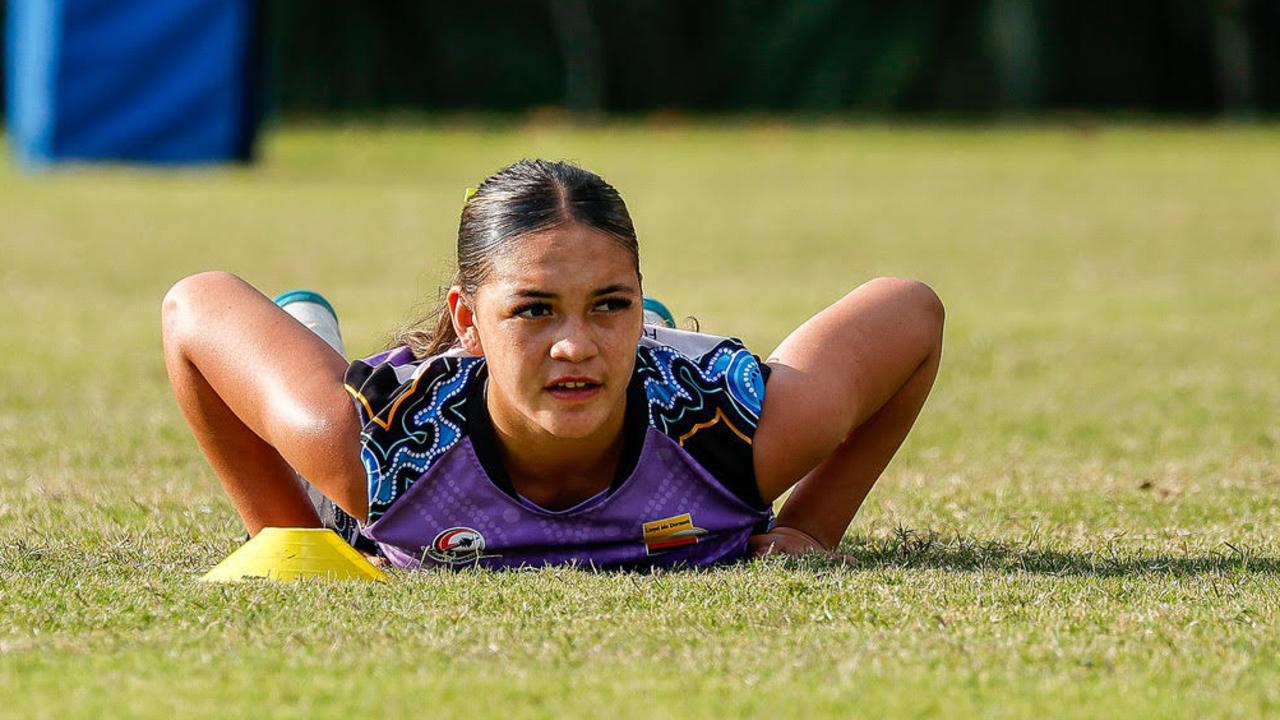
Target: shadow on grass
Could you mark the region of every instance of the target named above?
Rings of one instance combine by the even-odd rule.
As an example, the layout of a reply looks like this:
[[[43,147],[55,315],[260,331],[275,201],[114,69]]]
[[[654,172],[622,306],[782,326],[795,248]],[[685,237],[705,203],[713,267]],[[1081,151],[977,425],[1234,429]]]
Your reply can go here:
[[[1280,575],[1280,558],[1261,556],[1249,548],[1224,543],[1221,551],[1201,551],[1178,555],[1135,552],[1112,540],[1100,551],[1067,551],[1035,547],[1034,541],[1021,543],[956,536],[946,537],[931,530],[921,531],[899,527],[892,536],[876,538],[858,537],[846,539],[839,549],[844,558],[813,558],[805,561],[811,567],[861,569],[936,569],[958,572],[1003,571],[1068,576],[1107,576],[1237,574]]]

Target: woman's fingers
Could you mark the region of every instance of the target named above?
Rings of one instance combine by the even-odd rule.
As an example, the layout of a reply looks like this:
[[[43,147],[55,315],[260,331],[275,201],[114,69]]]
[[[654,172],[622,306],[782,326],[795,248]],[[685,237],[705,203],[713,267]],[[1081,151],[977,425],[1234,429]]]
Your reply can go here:
[[[802,531],[792,528],[777,526],[767,533],[751,536],[748,540],[748,547],[753,557],[776,554],[793,555],[802,555],[814,552],[827,552],[826,548],[813,537]]]

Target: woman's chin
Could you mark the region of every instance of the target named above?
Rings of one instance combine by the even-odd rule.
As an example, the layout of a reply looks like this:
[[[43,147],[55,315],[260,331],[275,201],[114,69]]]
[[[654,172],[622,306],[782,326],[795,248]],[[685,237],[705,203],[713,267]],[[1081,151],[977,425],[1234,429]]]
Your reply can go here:
[[[540,424],[545,432],[552,436],[560,439],[573,440],[589,437],[599,431],[604,420],[584,413],[551,413],[541,419]]]
[[[559,439],[570,440],[577,440],[590,437],[598,426],[563,425],[559,425],[545,428],[550,435]]]

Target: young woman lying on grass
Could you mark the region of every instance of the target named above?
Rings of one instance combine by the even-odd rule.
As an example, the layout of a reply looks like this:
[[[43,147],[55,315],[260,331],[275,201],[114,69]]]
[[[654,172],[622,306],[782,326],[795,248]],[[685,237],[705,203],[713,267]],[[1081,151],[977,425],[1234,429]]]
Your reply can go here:
[[[939,367],[944,307],[931,289],[920,282],[882,277],[862,285],[794,330],[763,364],[736,340],[644,324],[636,233],[621,196],[598,176],[572,165],[532,159],[504,168],[483,182],[461,211],[456,276],[434,332],[406,331],[392,350],[352,363],[274,302],[232,274],[212,272],[181,279],[167,294],[163,307],[165,358],[172,386],[193,433],[251,534],[266,526],[332,527],[356,546],[402,567],[473,565],[492,567],[570,563],[615,568],[716,564],[754,554],[832,551],[917,417]],[[790,488],[791,493],[775,520],[770,505]],[[299,475],[324,495],[314,503]]]

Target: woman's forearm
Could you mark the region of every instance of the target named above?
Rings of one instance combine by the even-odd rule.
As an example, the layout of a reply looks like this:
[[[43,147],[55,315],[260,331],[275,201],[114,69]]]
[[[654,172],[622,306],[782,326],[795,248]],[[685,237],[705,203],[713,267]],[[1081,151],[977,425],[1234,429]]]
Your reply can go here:
[[[797,529],[811,536],[829,550],[835,549],[879,475],[879,469],[860,461],[858,444],[850,438],[822,463],[798,483],[786,500],[778,516],[777,525]]]
[[[864,423],[855,430],[830,455],[795,486],[779,514],[777,525],[796,528],[812,536],[830,550],[836,547],[868,494],[903,441],[918,415],[937,373],[940,351],[926,358],[897,393]]]

